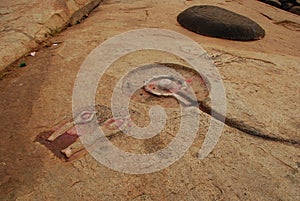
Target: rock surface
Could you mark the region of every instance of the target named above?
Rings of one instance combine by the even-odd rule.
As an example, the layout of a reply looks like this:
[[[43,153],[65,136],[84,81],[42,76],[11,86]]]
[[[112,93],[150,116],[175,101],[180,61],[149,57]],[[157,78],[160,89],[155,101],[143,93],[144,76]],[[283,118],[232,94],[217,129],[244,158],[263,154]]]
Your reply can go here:
[[[103,0],[69,0],[65,1],[59,0],[49,1],[51,0],[40,1],[34,0],[29,3],[27,0],[13,0],[11,1],[0,1],[0,15],[1,19],[0,24],[1,29],[0,32],[0,38],[1,44],[0,49],[0,71],[5,68],[16,60],[28,53],[32,50],[38,48],[41,43],[49,36],[55,35],[63,30],[68,24],[72,25],[77,23]]]
[[[85,21],[68,29],[52,38],[49,45],[37,51],[35,57],[26,57],[17,62],[0,82],[0,105],[1,109],[0,120],[0,200],[166,200],[299,200],[300,177],[299,126],[299,110],[300,106],[299,87],[300,64],[299,53],[300,23],[297,15],[266,5],[254,0],[245,1],[197,0],[190,1],[178,0],[173,1],[165,0],[107,0],[92,12]],[[95,160],[90,154],[70,163],[64,163],[43,146],[33,141],[39,133],[52,129],[72,114],[72,93],[77,74],[82,63],[93,49],[106,40],[118,34],[134,29],[152,27],[174,30],[191,38],[202,46],[213,59],[223,80],[227,98],[227,112],[229,117],[235,118],[261,130],[266,136],[252,136],[226,125],[219,140],[211,155],[200,161],[196,156],[201,146],[210,123],[210,116],[200,112],[199,130],[196,139],[185,155],[168,168],[151,174],[137,175],[124,174],[110,169]],[[269,33],[260,41],[242,42],[226,40],[198,35],[181,27],[176,20],[176,16],[186,8],[201,4],[208,4],[222,7],[244,15],[258,22]],[[164,52],[149,50],[143,50],[123,56],[108,69],[98,86],[96,100],[107,106],[111,106],[109,96],[118,80],[130,69],[154,62],[188,64],[179,57]],[[110,139],[113,144],[125,150],[142,151],[150,152],[162,148],[175,133],[179,123],[178,115],[174,115],[174,110],[167,110],[174,117],[165,131],[170,135],[156,137],[145,143],[120,135]],[[12,37],[11,41],[22,38],[23,34]],[[17,67],[22,61],[28,65],[23,68]],[[139,119],[148,121],[136,123],[146,123],[150,121],[147,116]],[[290,139],[297,143],[287,143]],[[16,12],[17,19],[20,12]],[[139,105],[146,105],[147,101]],[[33,24],[27,23],[25,27]]]

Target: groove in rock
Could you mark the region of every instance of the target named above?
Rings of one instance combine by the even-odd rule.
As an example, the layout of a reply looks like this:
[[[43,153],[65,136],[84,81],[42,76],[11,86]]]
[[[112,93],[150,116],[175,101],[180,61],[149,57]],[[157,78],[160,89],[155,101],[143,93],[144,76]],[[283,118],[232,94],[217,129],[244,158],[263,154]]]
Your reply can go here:
[[[258,128],[248,125],[245,123],[232,118],[225,117],[221,114],[213,110],[208,106],[202,102],[200,102],[199,105],[199,109],[204,112],[216,119],[220,121],[222,121],[223,118],[226,121],[223,123],[232,128],[234,128],[240,131],[249,135],[265,139],[266,140],[292,145],[296,147],[300,147],[300,142],[296,140],[283,138],[281,137],[277,137],[271,136],[265,133]],[[214,113],[214,115],[211,114]]]

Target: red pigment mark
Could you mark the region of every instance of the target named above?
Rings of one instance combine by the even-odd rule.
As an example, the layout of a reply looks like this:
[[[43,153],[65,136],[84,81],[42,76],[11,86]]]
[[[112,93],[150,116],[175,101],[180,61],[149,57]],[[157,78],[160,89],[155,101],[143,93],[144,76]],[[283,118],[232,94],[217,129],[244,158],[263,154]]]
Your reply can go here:
[[[110,119],[103,123],[104,128],[105,127],[108,127],[109,125],[114,123],[115,121],[115,119],[111,118],[113,119]]]
[[[122,126],[123,123],[124,125],[124,120],[122,119],[117,119],[119,120],[115,121],[115,125],[118,127]]]
[[[132,127],[132,125],[129,121],[128,126],[128,127]]]
[[[186,79],[187,84],[188,83],[192,83],[192,78],[188,79]]]
[[[111,130],[115,130],[119,128],[118,120],[111,118],[113,119],[110,119],[105,122],[104,121],[103,127],[105,127],[107,129]]]
[[[78,135],[77,131],[76,126],[73,126],[73,127],[69,129],[66,133],[70,135]]]
[[[116,118],[118,119],[111,118],[113,119],[110,119],[105,122],[104,122],[102,126],[110,130],[114,130],[119,129],[126,123],[126,119],[120,118]]]
[[[149,83],[148,87],[152,89],[156,89],[156,86],[155,88],[156,84],[152,83]]]
[[[173,88],[168,90],[172,93],[176,93],[180,90],[177,88]]]
[[[57,157],[61,159],[66,160],[67,159],[65,155],[61,153],[61,150],[65,149],[76,141],[78,137],[78,135],[71,135],[67,133],[65,133],[61,135],[54,140],[53,141],[49,141],[47,140],[50,135],[55,131],[52,130],[50,131],[46,131],[41,133],[36,137],[35,142],[38,142],[42,144],[47,148]]]

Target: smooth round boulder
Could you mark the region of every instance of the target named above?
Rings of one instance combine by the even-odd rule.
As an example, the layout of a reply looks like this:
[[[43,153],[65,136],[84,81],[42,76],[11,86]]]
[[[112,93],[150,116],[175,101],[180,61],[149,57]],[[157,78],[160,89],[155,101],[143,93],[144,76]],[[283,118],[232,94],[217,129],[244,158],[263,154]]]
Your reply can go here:
[[[284,10],[289,11],[292,6],[293,8],[294,4],[289,2],[284,2],[283,4],[282,2],[281,8]]]
[[[295,14],[300,15],[300,6],[296,6],[292,7],[289,11]]]
[[[195,32],[202,35],[220,38],[233,40],[244,41],[257,40],[262,38],[266,35],[264,29],[255,22],[247,17],[238,14],[233,12],[216,6],[204,5],[194,6],[187,9],[182,12],[177,16],[177,20],[181,26],[186,28],[191,31]]]
[[[268,4],[276,7],[279,8],[281,7],[281,2],[280,2],[277,0],[267,0],[264,2]]]

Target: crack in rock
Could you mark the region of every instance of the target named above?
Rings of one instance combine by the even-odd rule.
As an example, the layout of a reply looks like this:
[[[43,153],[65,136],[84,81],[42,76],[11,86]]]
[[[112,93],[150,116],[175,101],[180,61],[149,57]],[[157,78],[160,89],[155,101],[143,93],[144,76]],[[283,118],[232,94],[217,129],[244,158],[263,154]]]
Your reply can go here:
[[[275,137],[269,134],[265,133],[258,128],[248,125],[245,123],[241,121],[237,120],[233,118],[224,117],[223,115],[213,110],[208,106],[202,102],[200,102],[200,110],[204,112],[216,119],[220,121],[222,120],[220,119],[225,119],[224,125],[225,124],[230,127],[238,130],[246,134],[257,137],[262,138],[269,141],[278,142],[294,146],[300,148],[300,142],[296,140],[283,138],[281,137]],[[212,116],[212,112],[214,112],[215,116]]]

